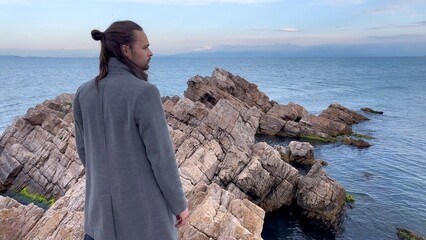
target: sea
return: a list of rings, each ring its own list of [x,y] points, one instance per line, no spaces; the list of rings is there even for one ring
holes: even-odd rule
[[[295,239],[397,239],[396,227],[404,227],[426,237],[426,57],[384,57],[270,58],[264,57],[195,58],[153,57],[149,71],[149,81],[157,85],[162,95],[174,95],[183,96],[188,80],[195,75],[210,76],[216,67],[222,68],[255,84],[274,101],[284,104],[291,102],[304,106],[310,113],[319,114],[332,103],[338,103],[348,108],[361,113],[360,109],[366,107],[385,112],[381,115],[364,113],[370,120],[353,126],[354,132],[372,136],[370,148],[362,149],[337,143],[326,144],[313,142],[316,158],[326,161],[328,165],[324,168],[328,175],[340,183],[354,198],[356,202],[346,205],[340,228],[332,233],[308,226],[291,208],[285,208],[266,214],[262,238],[270,240]],[[28,109],[48,99],[52,99],[62,93],[74,93],[78,86],[94,77],[98,71],[98,58],[49,58],[2,56],[0,62],[0,134],[12,123],[15,118],[24,115]],[[267,138],[259,136],[258,141],[266,141],[272,144],[288,144],[289,139],[281,138]]]

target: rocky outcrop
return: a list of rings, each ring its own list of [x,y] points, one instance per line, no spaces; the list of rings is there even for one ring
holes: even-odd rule
[[[6,189],[17,191],[27,186],[31,192],[36,192],[44,195],[48,198],[58,198],[64,194],[84,173],[84,169],[81,164],[77,161],[78,157],[76,153],[73,129],[72,103],[73,95],[67,94],[63,94],[52,100],[48,100],[34,108],[30,108],[22,118],[18,118],[13,124],[6,129],[0,139],[0,145],[3,149],[0,159],[0,192]]]
[[[360,122],[363,121],[369,120],[369,119],[362,115],[350,110],[343,106],[339,104],[331,104],[327,109],[322,112],[319,116],[322,117],[349,125],[355,124]]]
[[[362,111],[375,114],[383,114],[383,111],[378,111],[367,107],[365,108],[361,108]]]
[[[259,91],[257,85],[253,84],[238,76],[236,76],[222,69],[216,68],[213,72],[212,77],[206,77],[196,76],[188,80],[188,87],[184,94],[185,97],[195,102],[196,101],[204,104],[208,107],[212,107],[217,103],[219,99],[231,99],[235,102],[236,98],[245,103],[250,107],[254,106],[260,109],[264,112],[268,111],[271,107],[271,103],[265,93]]]
[[[335,137],[340,135],[349,134],[352,132],[351,125],[368,119],[338,104],[333,104],[318,116],[308,113],[302,106],[292,103],[285,105],[275,103],[272,107],[260,120],[259,133],[263,134],[272,135],[292,137],[317,136],[323,138]]]
[[[281,105],[272,101],[253,84],[224,70],[216,69],[211,77],[196,77],[189,79],[185,97],[163,97],[163,104],[185,192],[189,201],[191,213],[189,224],[179,230],[180,239],[260,239],[265,213],[297,203],[308,218],[318,220],[329,228],[336,227],[345,197],[343,188],[336,182],[328,178],[320,166],[321,162],[314,158],[311,144],[293,141],[287,146],[271,146],[264,142],[255,142],[255,133],[264,133],[272,135],[300,137],[306,135],[326,137],[351,132],[350,127],[356,121],[346,122],[348,113],[354,120],[356,115],[339,105],[325,115],[317,116],[308,113],[302,106],[295,104]],[[77,155],[75,144],[73,118],[71,110],[73,95],[63,94],[53,100],[49,100],[30,109],[25,116],[16,120],[3,134],[0,141],[0,191],[17,191],[27,186],[30,192],[43,194],[48,198],[53,197],[57,199],[54,205],[44,212],[32,205],[24,206],[9,203],[11,198],[0,198],[0,215],[8,211],[9,216],[2,226],[5,239],[78,239],[83,237],[83,218],[85,174]],[[298,170],[290,164],[314,165],[306,176],[302,176]],[[23,232],[8,234],[11,224],[22,226]],[[19,215],[26,211],[30,214],[25,219],[34,219],[20,222]]]
[[[298,187],[296,195],[297,203],[301,208],[304,215],[308,218],[314,221],[314,223],[332,229],[339,225],[340,217],[344,206],[346,193],[343,187],[337,182],[329,178],[321,168],[321,163],[316,163],[310,170],[307,175],[301,178],[298,184]]]
[[[19,203],[15,200],[11,198],[7,197],[0,196],[0,239],[23,239],[28,232],[35,226],[39,219],[43,216],[44,210],[38,207],[32,203],[25,206]]]
[[[208,240],[212,238],[225,240],[230,239],[260,239],[265,213],[262,209],[246,199],[238,199],[236,196],[213,183],[209,185],[199,184],[192,189],[187,195],[189,199],[189,208],[193,210],[189,222],[187,226],[179,230],[179,235],[181,239],[193,239]]]
[[[344,144],[351,145],[355,146],[359,148],[367,148],[371,146],[369,143],[361,139],[355,139],[351,137],[346,136],[341,139],[341,140]]]
[[[426,240],[426,237],[424,237],[414,232],[404,228],[397,228],[397,231],[398,239],[403,240]]]

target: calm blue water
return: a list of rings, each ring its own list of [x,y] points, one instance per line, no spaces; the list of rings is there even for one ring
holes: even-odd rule
[[[330,176],[340,182],[348,192],[354,195],[356,201],[352,208],[346,208],[346,216],[341,230],[336,234],[331,236],[305,227],[287,210],[267,215],[263,238],[269,239],[397,239],[395,227],[405,227],[426,236],[426,57],[396,58],[266,58],[190,59],[156,58],[152,61],[150,72],[150,81],[156,84],[163,95],[183,95],[187,80],[194,75],[210,76],[214,67],[220,67],[239,75],[254,83],[272,99],[284,104],[291,101],[303,105],[310,112],[318,114],[331,103],[337,102],[351,109],[359,110],[362,106],[384,111],[384,115],[367,115],[371,120],[354,127],[354,131],[374,136],[376,139],[368,141],[374,146],[362,150],[339,144],[316,145],[316,157],[330,163],[325,169]],[[0,57],[0,133],[10,124],[14,117],[25,114],[28,108],[65,92],[73,93],[81,83],[93,77],[97,71],[97,59],[24,58]]]

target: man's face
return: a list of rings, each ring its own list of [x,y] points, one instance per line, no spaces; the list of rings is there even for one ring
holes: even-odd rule
[[[135,35],[136,39],[132,46],[131,45],[129,49],[123,51],[125,52],[124,53],[128,59],[132,61],[136,65],[144,70],[148,70],[149,68],[149,64],[151,57],[153,54],[149,48],[149,42],[146,35],[143,31],[135,31]]]

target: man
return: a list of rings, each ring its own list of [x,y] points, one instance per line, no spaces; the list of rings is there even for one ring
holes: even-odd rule
[[[180,227],[187,223],[189,214],[166,121],[159,92],[156,86],[147,82],[147,71],[152,54],[146,34],[140,26],[130,21],[119,21],[113,23],[104,33],[94,29],[91,34],[93,39],[101,42],[99,76],[82,84],[76,92],[74,100],[75,135],[78,154],[86,170],[85,220],[84,225],[85,239],[108,240],[129,240],[152,239],[173,240],[177,239],[176,227]]]

